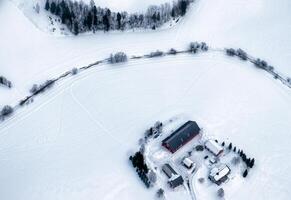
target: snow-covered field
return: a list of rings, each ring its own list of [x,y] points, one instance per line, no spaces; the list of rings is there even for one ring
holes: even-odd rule
[[[236,59],[232,59],[217,53],[210,53],[196,56],[187,55],[130,62],[126,64],[93,69],[58,84],[53,90],[35,99],[34,103],[17,112],[13,117],[0,125],[0,199],[13,200],[102,199],[106,200],[115,199],[153,199],[155,191],[145,189],[128,162],[128,155],[137,146],[137,141],[148,127],[157,120],[165,120],[173,116],[185,115],[199,123],[207,133],[235,143],[256,159],[256,167],[239,187],[225,185],[226,199],[289,200],[291,181],[290,166],[291,94],[290,90],[267,74],[251,66]],[[241,47],[251,54],[265,59],[275,66],[280,72],[291,76],[291,17],[290,12],[291,2],[287,0],[274,1],[268,0],[220,0],[216,1],[200,0],[193,5],[182,22],[168,30],[122,33],[100,33],[75,37],[68,36],[57,37],[40,31],[15,5],[8,0],[2,0],[0,4],[0,45],[0,73],[12,81],[15,87],[10,91],[0,87],[0,105],[15,103],[26,94],[33,83],[41,82],[76,66],[81,66],[106,57],[111,53],[121,50],[130,54],[142,54],[156,49],[185,48],[191,40],[205,41],[216,47]],[[197,192],[197,199],[203,199],[207,195]]]

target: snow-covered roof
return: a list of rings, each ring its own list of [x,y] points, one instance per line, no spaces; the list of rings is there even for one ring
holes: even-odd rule
[[[223,150],[222,146],[221,146],[213,140],[207,140],[205,144],[205,147],[211,152],[215,155],[216,155],[220,154]]]
[[[213,177],[214,180],[217,181],[218,181],[227,175],[228,175],[228,174],[230,171],[229,167],[227,165],[223,164],[218,167],[214,167],[210,172],[210,176]]]
[[[190,168],[193,164],[193,161],[189,158],[184,158],[183,160],[183,164],[186,166]]]

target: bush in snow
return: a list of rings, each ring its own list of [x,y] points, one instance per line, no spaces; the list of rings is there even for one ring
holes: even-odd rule
[[[171,48],[168,53],[168,54],[173,55],[177,54],[177,50],[173,48]]]
[[[127,55],[123,52],[119,52],[115,54],[111,54],[109,60],[110,63],[112,64],[116,63],[127,62],[128,58],[127,60]]]
[[[32,94],[36,92],[39,88],[37,84],[33,84],[33,85],[29,91],[31,92],[29,93],[33,93]]]
[[[248,56],[246,52],[241,49],[239,49],[236,51],[236,55],[243,60],[247,60],[248,58]]]
[[[164,198],[164,191],[161,187],[160,190],[159,188],[156,194],[157,198]]]
[[[269,65],[267,68],[268,71],[274,71],[274,67]]]
[[[278,74],[275,74],[274,77],[274,79],[278,79]]]
[[[158,50],[154,52],[151,52],[149,55],[150,58],[155,57],[159,57],[164,55],[165,54],[161,51]]]
[[[11,106],[7,105],[6,105],[2,108],[1,113],[1,117],[6,117],[11,115],[14,111],[14,110]]]
[[[225,189],[222,188],[218,189],[217,194],[217,195],[219,198],[223,198],[225,194],[224,190]]]
[[[205,182],[205,178],[202,177],[198,179],[198,182],[202,184],[203,183]]]
[[[227,55],[230,56],[235,56],[236,54],[236,53],[235,49],[231,48],[229,48],[225,50]]]
[[[231,161],[232,164],[235,165],[239,164],[240,162],[240,157],[236,156],[237,157],[233,157]]]
[[[268,65],[269,64],[265,61],[258,58],[258,60],[257,58],[254,62],[254,65],[259,68],[267,70],[268,68],[269,70]]]
[[[208,46],[205,42],[202,42],[201,45],[201,47],[200,47],[202,51],[208,51],[209,47]]]
[[[198,145],[195,147],[196,151],[203,151],[204,150],[204,146],[202,145]]]
[[[290,85],[291,83],[291,78],[287,78],[287,81]]]
[[[11,88],[12,86],[11,80],[10,82],[7,78],[6,78],[2,76],[0,76],[0,85],[7,86],[5,87]]]
[[[76,75],[78,72],[79,71],[78,68],[73,68],[71,71],[72,76],[73,75]]]
[[[198,42],[191,42],[189,46],[189,51],[192,53],[197,53],[197,52],[201,46],[200,45]]]

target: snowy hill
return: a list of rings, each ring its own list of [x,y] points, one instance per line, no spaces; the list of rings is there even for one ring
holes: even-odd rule
[[[284,86],[266,73],[254,68],[249,64],[213,52],[208,54],[186,55],[137,61],[113,66],[105,65],[97,69],[92,69],[62,82],[49,92],[35,99],[34,103],[17,112],[12,118],[0,124],[0,199],[13,200],[99,199],[153,199],[155,191],[145,189],[128,162],[128,156],[137,146],[137,141],[148,127],[158,120],[166,120],[174,116],[180,119],[195,119],[204,128],[206,133],[237,144],[248,151],[257,158],[256,168],[249,174],[248,178],[231,186],[224,186],[226,194],[225,199],[243,200],[248,198],[256,200],[289,199],[290,173],[291,162],[289,160],[290,145],[291,113],[290,107],[291,95],[290,89]],[[19,99],[25,96],[32,85],[56,76],[67,70],[88,64],[100,59],[107,58],[111,52],[123,51],[130,55],[137,55],[147,53],[157,49],[186,48],[190,41],[206,41],[214,47],[242,47],[252,54],[265,59],[284,74],[291,76],[291,62],[290,13],[291,3],[287,0],[274,1],[268,0],[239,0],[235,2],[228,0],[213,1],[201,0],[190,9],[183,21],[170,29],[154,31],[122,33],[100,33],[75,37],[53,36],[36,28],[48,22],[44,14],[35,14],[29,2],[16,0],[12,1],[4,0],[0,4],[0,42],[3,49],[0,53],[0,73],[11,80],[14,86],[12,90],[0,88],[0,105],[17,103]],[[151,1],[142,5],[132,0],[133,4],[124,2],[120,5],[113,1],[101,1],[105,5],[127,9],[141,9]],[[185,190],[167,193],[167,200],[191,199]],[[197,199],[215,199],[215,195],[207,193],[205,189],[197,191]]]

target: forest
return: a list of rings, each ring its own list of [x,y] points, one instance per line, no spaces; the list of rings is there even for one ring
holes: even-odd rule
[[[174,20],[185,15],[189,6],[194,0],[178,0],[172,3],[165,3],[158,6],[154,5],[148,7],[146,13],[132,13],[130,14],[125,11],[115,12],[112,11],[108,8],[103,8],[96,6],[93,0],[88,4],[81,1],[63,0],[46,0],[45,6],[45,10],[58,17],[59,17],[61,23],[65,25],[73,34],[77,35],[80,33],[88,32],[92,31],[94,33],[101,30],[103,31],[118,30],[124,31],[125,30],[141,28],[154,30],[169,21]]]

